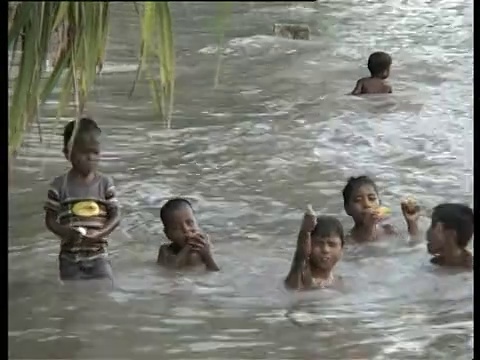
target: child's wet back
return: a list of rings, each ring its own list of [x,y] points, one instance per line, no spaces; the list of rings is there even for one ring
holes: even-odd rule
[[[466,268],[471,270],[473,267],[473,256],[466,248],[473,236],[474,221],[473,210],[467,205],[451,203],[444,203],[435,207],[432,214],[431,224],[426,234],[428,251],[432,256],[431,262],[436,265],[445,266]]]
[[[354,89],[351,94],[353,95],[370,94],[375,94],[392,93],[392,87],[385,81],[389,77],[392,60],[388,53],[380,52],[376,52],[371,54],[368,60],[368,68],[372,76],[358,80]]]
[[[162,245],[159,250],[157,261],[158,264],[177,269],[187,267],[205,266],[207,270],[218,271],[219,269],[212,256],[210,248],[210,243],[207,235],[202,233],[199,227],[191,205],[188,200],[181,198],[175,198],[168,201],[160,210],[160,215],[164,228],[164,233],[171,243]]]

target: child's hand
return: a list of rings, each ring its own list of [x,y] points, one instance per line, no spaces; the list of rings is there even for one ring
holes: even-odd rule
[[[305,231],[306,232],[311,233],[315,228],[317,220],[316,215],[311,205],[308,205],[302,221],[301,230]]]
[[[401,202],[401,209],[404,217],[407,223],[417,223],[420,216],[420,207],[419,207],[414,199],[408,199]]]
[[[317,218],[315,212],[310,204],[309,204],[304,215],[299,236],[297,246],[298,251],[300,251],[303,258],[308,259],[311,253],[311,232],[314,230],[317,223]]]
[[[191,250],[197,251],[202,254],[206,254],[210,253],[210,244],[208,236],[200,233],[196,233],[192,235],[187,239],[187,244],[193,249]]]
[[[100,230],[89,229],[85,235],[83,236],[84,238],[92,241],[96,241],[100,239],[102,236],[102,234]]]
[[[77,231],[73,228],[68,227],[64,230],[65,232],[64,241],[63,239],[62,244],[79,244],[82,240],[82,235]]]

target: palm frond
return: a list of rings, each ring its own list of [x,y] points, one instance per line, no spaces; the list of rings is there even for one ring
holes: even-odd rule
[[[51,95],[56,88],[60,87],[59,102],[57,113],[57,119],[61,117],[71,102],[75,99],[77,119],[87,105],[90,92],[94,86],[97,74],[101,71],[105,58],[110,20],[110,2],[87,2],[21,2],[9,3],[8,34],[8,49],[11,54],[11,65],[18,58],[16,76],[13,80],[13,90],[9,105],[9,156],[14,155],[21,145],[24,133],[37,117],[39,108]],[[132,93],[136,82],[143,71],[147,75],[155,105],[167,127],[170,127],[174,102],[175,78],[175,50],[172,19],[169,2],[143,2],[141,6],[137,2],[133,2],[134,8],[139,16],[141,28],[139,66]],[[48,59],[53,69],[48,73],[44,70]],[[220,63],[217,67],[216,83],[218,82]],[[222,13],[229,6],[224,3]]]

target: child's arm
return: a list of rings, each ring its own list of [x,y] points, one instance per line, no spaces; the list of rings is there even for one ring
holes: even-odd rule
[[[219,271],[220,269],[214,260],[211,251],[208,236],[205,236],[199,233],[197,233],[189,239],[188,243],[192,248],[194,250],[198,251],[199,254],[206,267],[207,270],[212,271]]]
[[[60,209],[60,197],[59,192],[56,185],[58,178],[50,184],[50,188],[47,194],[47,199],[44,206],[45,214],[45,224],[47,229],[65,241],[80,241],[81,237],[81,234],[69,226],[61,225],[57,220]]]
[[[57,213],[50,209],[46,209],[45,220],[45,224],[48,230],[62,239],[62,241],[81,241],[81,234],[77,231],[68,226],[62,225],[57,221]]]
[[[311,251],[311,233],[314,229],[316,225],[316,216],[312,207],[308,205],[307,210],[304,215],[304,216],[297,240],[297,245],[290,271],[285,280],[285,285],[291,289],[298,289],[310,285],[312,281],[311,273],[308,262]]]
[[[164,265],[166,261],[166,246],[168,245],[161,245],[158,252],[157,260],[157,264]]]
[[[418,222],[420,215],[420,208],[417,204],[414,199],[408,199],[401,202],[401,209],[404,217],[407,224],[407,229],[410,236],[412,240],[419,240],[420,236],[419,225],[418,227]]]
[[[351,95],[358,95],[362,94],[363,84],[362,79],[361,79],[359,80],[358,80],[354,89],[352,90]]]
[[[105,188],[105,200],[107,207],[107,220],[104,225],[102,229],[96,230],[88,230],[86,237],[94,240],[104,238],[108,236],[117,228],[120,223],[121,218],[120,213],[118,202],[116,195],[116,190],[112,179],[107,177]]]
[[[207,269],[207,270],[217,272],[215,271],[220,271],[220,269],[219,267],[214,260],[212,255],[209,251],[205,256],[202,256],[202,258],[204,262]]]
[[[297,247],[292,262],[290,270],[285,280],[285,284],[288,288],[293,289],[298,289],[302,288],[304,283],[311,281],[311,276],[308,265],[308,261],[309,253],[308,249],[311,242],[310,233],[305,231],[301,229],[298,235],[297,243]]]
[[[183,267],[187,265],[188,257],[191,251],[191,247],[187,245],[176,255],[169,253],[168,249],[168,245],[162,245],[159,250],[157,261],[158,264],[163,265],[170,268],[178,269]]]

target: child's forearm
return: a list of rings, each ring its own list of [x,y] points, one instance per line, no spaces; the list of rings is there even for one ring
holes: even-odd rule
[[[407,226],[408,232],[412,237],[417,237],[419,233],[419,229],[418,224],[417,222],[410,222],[406,224],[408,225]]]
[[[99,237],[106,237],[110,235],[118,226],[120,223],[121,218],[119,210],[115,208],[114,210],[110,210],[109,217],[103,227],[100,231]]]
[[[407,226],[408,232],[410,236],[410,241],[415,243],[421,240],[419,228],[417,223],[407,223]]]
[[[203,259],[207,270],[212,271],[219,271],[220,269],[214,260],[211,254],[209,253],[203,257]]]
[[[211,257],[209,260],[205,262],[205,263],[207,270],[215,272],[220,271],[220,269],[213,259]]]
[[[70,229],[68,226],[62,225],[58,223],[54,215],[47,213],[46,216],[45,220],[45,224],[48,230],[49,230],[54,234],[63,239],[68,238],[68,237],[70,233]]]
[[[285,282],[286,286],[292,289],[297,289],[301,287],[302,283],[302,265],[304,261],[302,261],[300,255],[299,257],[298,251],[299,250],[295,251],[294,259],[293,257],[291,268],[285,280]]]
[[[300,230],[297,240],[297,248],[296,248],[290,271],[285,280],[285,283],[289,288],[296,289],[300,288],[303,284],[304,272],[306,265],[308,259],[306,258],[304,249],[305,243],[309,241],[310,233],[302,230]]]

